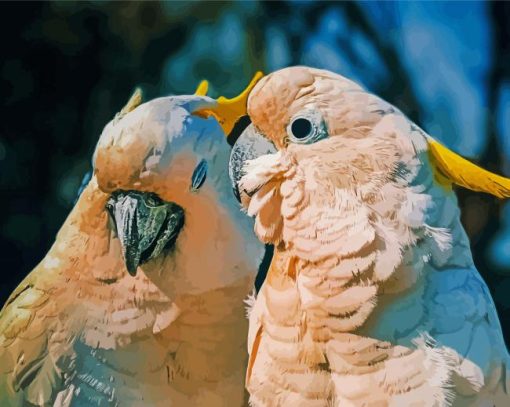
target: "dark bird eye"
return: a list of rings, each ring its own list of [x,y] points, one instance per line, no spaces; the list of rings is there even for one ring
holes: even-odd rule
[[[313,125],[312,124],[308,119],[304,118],[297,118],[292,122],[291,127],[291,132],[293,136],[297,139],[303,139],[309,137],[312,133],[313,129]]]
[[[193,173],[191,183],[191,190],[195,191],[199,189],[203,184],[204,183],[207,176],[207,172],[208,166],[206,159],[202,159],[196,167]]]

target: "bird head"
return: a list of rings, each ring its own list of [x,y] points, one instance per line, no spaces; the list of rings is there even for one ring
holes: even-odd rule
[[[276,244],[283,242],[300,251],[306,259],[314,261],[325,258],[337,249],[332,245],[333,237],[325,231],[332,227],[347,246],[354,250],[356,239],[365,234],[364,240],[386,248],[394,241],[400,245],[391,249],[400,256],[405,247],[420,239],[419,235],[429,233],[423,230],[433,207],[435,197],[451,195],[451,185],[455,184],[501,197],[510,195],[510,181],[480,168],[457,155],[431,138],[409,120],[396,108],[344,77],[327,71],[305,67],[292,67],[277,71],[263,78],[250,93],[247,109],[251,122],[234,145],[230,160],[230,176],[242,205],[255,220],[255,232],[263,242]],[[433,226],[442,228],[449,225],[440,223]],[[324,243],[316,245],[322,236]]]
[[[394,178],[402,160],[411,158],[414,154],[412,140],[400,138],[390,130],[377,132],[372,131],[383,116],[383,111],[389,111],[391,106],[364,91],[359,85],[341,76],[326,71],[302,67],[294,67],[281,70],[265,77],[257,84],[249,96],[248,109],[251,123],[237,141],[231,156],[230,173],[239,197],[249,214],[256,217],[256,233],[266,243],[277,243],[285,238],[284,215],[312,206],[334,206],[339,190],[352,197],[352,205],[363,206],[366,199],[390,179]],[[302,187],[304,195],[297,196],[293,193]]]
[[[147,274],[157,275],[167,271],[174,272],[176,284],[184,284],[197,290],[213,288],[245,276],[254,267],[240,267],[252,261],[255,269],[263,248],[250,237],[251,225],[236,214],[236,202],[232,195],[227,175],[230,148],[225,138],[225,132],[230,130],[238,115],[246,106],[246,95],[253,85],[237,98],[215,100],[205,96],[207,84],[203,83],[195,95],[163,97],[141,104],[141,93],[137,90],[126,106],[104,129],[97,144],[93,160],[93,177],[91,181],[107,197],[105,210],[109,213],[112,244],[120,244],[127,271],[134,276],[140,268]],[[243,259],[247,250],[255,253],[254,259]],[[178,273],[187,273],[181,279]]]

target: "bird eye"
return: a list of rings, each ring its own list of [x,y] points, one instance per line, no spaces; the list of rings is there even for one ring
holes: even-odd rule
[[[301,140],[306,138],[311,135],[313,130],[313,126],[309,119],[303,118],[296,118],[291,124],[291,132],[293,136],[297,139]]]
[[[197,191],[203,184],[204,183],[207,176],[207,172],[208,166],[206,159],[202,159],[196,167],[193,172],[192,177],[190,189],[193,191]]]
[[[300,144],[310,144],[327,137],[328,133],[325,124],[319,111],[315,109],[309,109],[301,112],[291,120],[287,127],[287,133],[290,141]]]

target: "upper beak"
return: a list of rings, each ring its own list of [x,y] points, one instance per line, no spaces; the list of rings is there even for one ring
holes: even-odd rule
[[[159,255],[164,249],[173,247],[184,222],[184,209],[173,202],[164,202],[154,194],[134,191],[116,191],[110,198],[106,206],[115,224],[118,237],[121,243],[123,255],[128,272],[134,276],[139,265]]]
[[[266,154],[272,154],[277,152],[277,150],[273,144],[266,138],[258,132],[252,124],[250,124],[239,137],[233,146],[230,157],[229,166],[229,174],[234,194],[240,203],[242,199],[242,194],[247,192],[239,190],[239,182],[244,174],[243,168],[246,161],[254,159]]]

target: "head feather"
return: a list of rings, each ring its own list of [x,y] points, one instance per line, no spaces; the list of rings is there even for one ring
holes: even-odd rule
[[[241,117],[247,114],[247,100],[251,91],[259,80],[264,76],[262,72],[257,72],[245,90],[243,91],[237,96],[233,98],[227,98],[220,96],[217,100],[217,106],[213,108],[209,108],[194,112],[194,114],[205,117],[213,116],[219,123],[223,129],[226,135],[230,134],[236,123]],[[202,83],[197,90],[197,93],[199,91],[202,85]]]
[[[439,173],[439,179],[445,180],[446,179],[455,184],[474,191],[489,193],[499,198],[506,198],[510,197],[510,179],[493,173],[478,166],[450,150],[435,140],[429,139],[428,141],[430,157],[433,164]]]
[[[206,96],[208,91],[208,87],[209,85],[207,80],[202,80],[198,86],[195,92],[195,95],[200,96]]]
[[[121,117],[132,111],[142,103],[143,96],[141,88],[137,87],[130,98],[127,103],[121,110],[119,113],[120,118]]]

